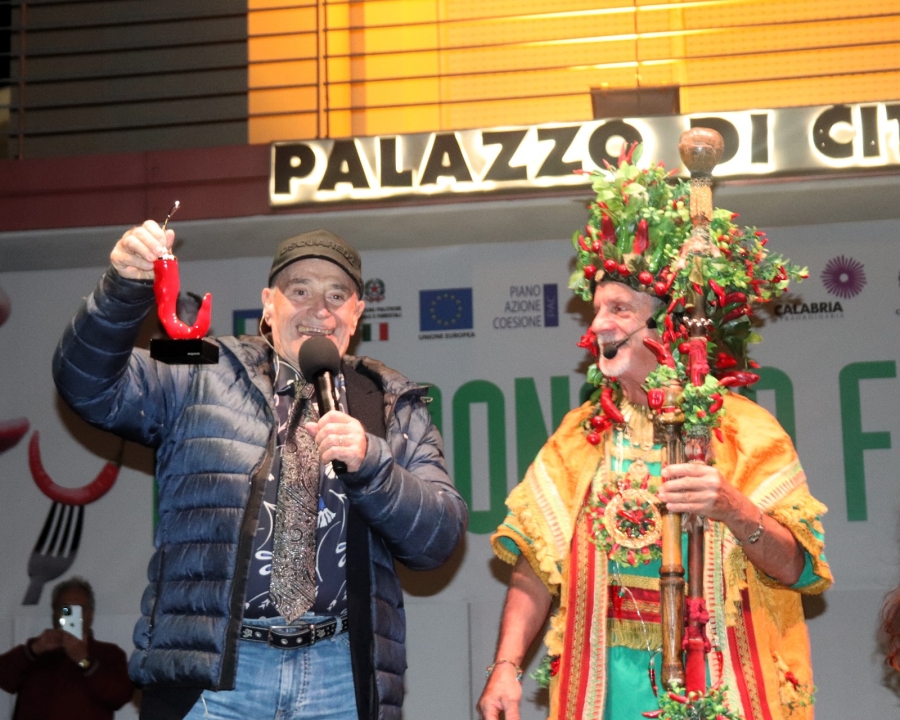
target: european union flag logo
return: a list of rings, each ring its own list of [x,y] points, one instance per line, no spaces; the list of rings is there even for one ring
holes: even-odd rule
[[[420,290],[420,332],[426,332],[473,329],[473,293],[472,288],[454,288],[456,289]]]

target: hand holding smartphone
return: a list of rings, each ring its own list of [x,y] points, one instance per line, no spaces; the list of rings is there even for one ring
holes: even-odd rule
[[[61,614],[58,619],[59,627],[64,631],[69,633],[78,639],[83,641],[83,624],[82,607],[79,605],[64,605],[61,610]]]

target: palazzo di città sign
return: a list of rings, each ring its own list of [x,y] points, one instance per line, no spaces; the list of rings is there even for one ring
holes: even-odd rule
[[[408,196],[484,193],[588,184],[588,178],[573,171],[592,171],[607,162],[615,163],[623,143],[644,142],[643,162],[660,161],[687,174],[679,159],[677,145],[682,131],[700,125],[718,130],[725,142],[725,153],[715,172],[717,178],[810,172],[900,165],[900,102],[879,103],[730,112],[711,114],[610,120],[330,140],[275,142],[271,147],[269,198],[271,206],[289,206],[338,201],[363,201]]]

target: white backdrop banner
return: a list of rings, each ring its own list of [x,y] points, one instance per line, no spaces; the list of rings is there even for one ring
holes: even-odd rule
[[[471,511],[468,537],[447,568],[427,574],[403,572],[410,622],[407,718],[470,718],[491,658],[508,574],[491,555],[487,537],[505,515],[504,498],[565,412],[581,402],[586,355],[575,346],[589,318],[587,307],[566,290],[571,250],[568,240],[365,252],[366,307],[354,352],[375,357],[415,380],[432,384],[432,413],[443,434],[448,466]],[[814,494],[830,508],[824,524],[837,585],[821,601],[809,604],[820,720],[896,716],[898,698],[883,684],[876,632],[879,606],[886,590],[898,581],[898,444],[900,440],[900,385],[896,376],[900,350],[900,222],[769,229],[772,246],[811,272],[789,300],[773,305],[754,355],[763,368],[757,399],[775,413],[794,438]],[[30,434],[40,431],[40,454],[47,473],[60,485],[84,486],[120,448],[116,439],[85,427],[59,404],[50,376],[50,358],[62,328],[103,270],[97,268],[0,274],[0,286],[10,298],[11,314],[0,329],[0,423],[26,417],[31,429],[19,443],[0,454],[2,571],[0,590],[0,644],[4,650],[45,626],[49,613],[49,585],[37,607],[23,607],[29,555],[52,502],[36,488],[27,457]],[[98,592],[97,637],[117,642],[127,650],[151,550],[154,514],[152,468],[147,452],[128,445],[119,479],[108,494],[86,508],[81,546],[70,571],[91,579]],[[255,332],[269,257],[182,263],[182,290],[213,293],[213,332]],[[545,716],[532,680],[526,680],[524,719]],[[118,717],[134,717],[133,708]]]

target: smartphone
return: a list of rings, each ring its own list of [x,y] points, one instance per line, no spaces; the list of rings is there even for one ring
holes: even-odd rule
[[[83,626],[82,607],[79,605],[64,605],[61,610],[61,615],[58,620],[61,629],[71,634],[80,640],[83,640]]]

